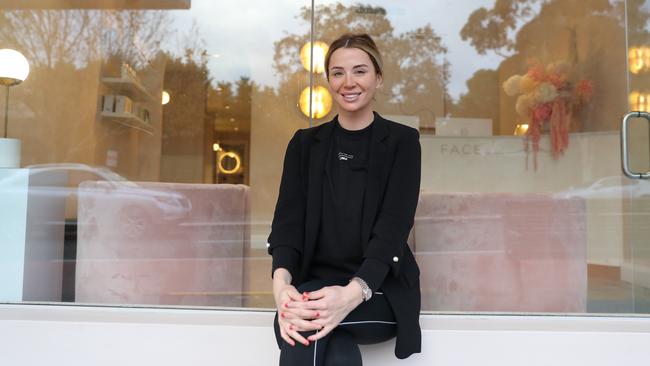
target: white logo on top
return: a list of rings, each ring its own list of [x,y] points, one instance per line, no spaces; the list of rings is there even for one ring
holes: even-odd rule
[[[353,155],[341,152],[339,152],[338,155],[339,160],[346,160],[353,159]]]

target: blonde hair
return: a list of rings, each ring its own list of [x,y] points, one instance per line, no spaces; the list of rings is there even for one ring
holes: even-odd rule
[[[362,50],[368,55],[372,62],[377,75],[383,76],[382,70],[383,66],[383,61],[380,53],[373,39],[367,34],[353,34],[349,33],[341,36],[332,42],[325,57],[325,69],[327,78],[329,79],[329,66],[331,55],[337,50],[341,48],[356,48]]]

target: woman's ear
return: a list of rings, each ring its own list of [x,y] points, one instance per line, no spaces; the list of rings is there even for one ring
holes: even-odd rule
[[[381,88],[381,87],[383,84],[383,79],[381,74],[377,74],[377,88]]]

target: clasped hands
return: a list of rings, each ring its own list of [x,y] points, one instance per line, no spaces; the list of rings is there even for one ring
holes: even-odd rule
[[[290,281],[281,281],[274,276],[273,290],[278,312],[278,320],[281,336],[290,345],[295,346],[295,340],[306,346],[328,334],[353,310],[363,301],[361,287],[355,280],[346,286],[328,286],[312,292],[299,293],[294,286],[290,285]],[[298,332],[318,331],[306,338]]]

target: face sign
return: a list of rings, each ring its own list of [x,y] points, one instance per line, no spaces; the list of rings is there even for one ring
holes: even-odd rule
[[[372,110],[371,102],[376,92],[377,87],[381,84],[381,76],[376,73],[372,62],[368,54],[362,50],[355,48],[339,48],[331,54],[329,65],[329,86],[335,101],[339,105],[340,111],[364,113]]]

